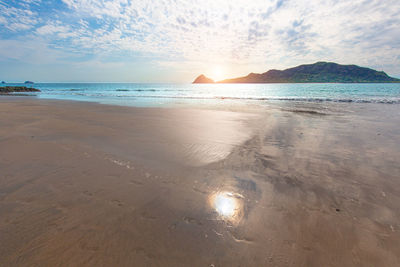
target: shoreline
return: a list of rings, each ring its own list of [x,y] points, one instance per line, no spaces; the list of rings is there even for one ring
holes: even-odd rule
[[[42,92],[36,96],[41,99],[51,99],[87,101],[105,104],[129,106],[148,107],[190,105],[198,106],[203,104],[216,106],[223,105],[239,105],[245,103],[262,105],[277,102],[323,102],[376,103],[399,104],[400,100],[398,93],[399,85],[383,83],[379,84],[266,84],[238,84],[226,86],[220,85],[153,84],[116,84],[104,83],[72,84],[68,83],[40,84],[35,85]]]
[[[89,266],[98,265],[169,265],[230,266],[234,265],[261,266],[358,266],[366,265],[395,266],[400,263],[400,161],[400,108],[396,105],[331,103],[282,103],[263,106],[232,106],[228,107],[198,106],[174,108],[131,107],[66,100],[46,100],[27,97],[0,97],[0,167],[2,171],[0,182],[0,257],[5,265]],[[236,205],[232,211],[213,206],[220,196]]]

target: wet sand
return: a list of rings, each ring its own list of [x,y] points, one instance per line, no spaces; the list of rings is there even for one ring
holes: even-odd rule
[[[400,109],[399,105],[365,104],[279,103],[263,107],[195,108],[134,108],[65,101],[49,101],[20,97],[1,97],[0,102],[0,266],[400,266]]]

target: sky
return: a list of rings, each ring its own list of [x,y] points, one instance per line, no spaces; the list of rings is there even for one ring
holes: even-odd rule
[[[190,82],[201,73],[216,80],[246,75],[251,72],[261,73],[271,69],[281,69],[321,61],[330,61],[342,64],[355,64],[384,71],[391,76],[400,77],[400,0],[229,0],[161,0],[155,1],[127,0],[0,0],[0,80],[11,82],[30,80],[40,82]]]

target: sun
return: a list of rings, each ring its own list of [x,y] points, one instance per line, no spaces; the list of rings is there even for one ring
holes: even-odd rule
[[[213,81],[218,81],[223,80],[226,74],[225,71],[224,67],[220,65],[215,65],[212,69],[211,71],[212,77],[215,80]]]

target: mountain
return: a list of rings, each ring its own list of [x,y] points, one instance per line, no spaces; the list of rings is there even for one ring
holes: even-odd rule
[[[262,74],[252,73],[244,77],[223,80],[217,83],[387,83],[400,82],[400,79],[392,78],[382,71],[377,71],[369,68],[361,67],[354,65],[342,65],[330,62],[318,62],[313,64],[301,65],[296,67],[283,70],[270,70]]]
[[[198,76],[193,82],[194,83],[214,83],[214,80],[213,80],[209,78],[208,78],[202,74],[203,75]]]

